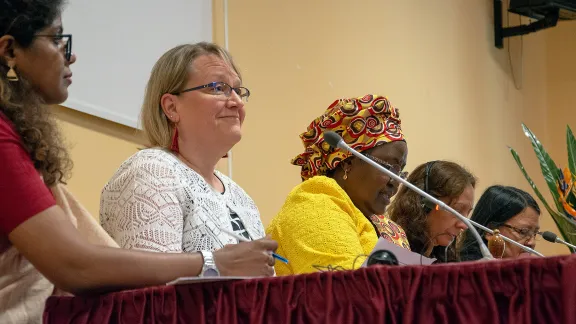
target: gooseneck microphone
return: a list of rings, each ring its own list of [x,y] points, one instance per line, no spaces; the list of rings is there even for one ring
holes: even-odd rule
[[[477,227],[489,233],[493,234],[492,230],[486,227],[468,219],[443,202],[435,198],[409,182],[403,179],[389,170],[383,167],[374,161],[348,146],[338,134],[332,131],[324,132],[324,139],[331,147],[345,150],[389,176],[399,182],[421,195],[427,205],[433,205],[434,209],[438,208],[450,212],[467,225],[473,234],[479,245],[484,259],[494,259],[486,245],[481,238],[475,227]],[[530,253],[543,257],[542,254],[502,235],[501,236],[504,240]]]
[[[576,246],[567,242],[566,242],[558,237],[557,234],[554,233],[549,231],[544,231],[546,232],[539,233],[545,240],[554,243],[558,243],[563,244],[575,250],[576,252]]]

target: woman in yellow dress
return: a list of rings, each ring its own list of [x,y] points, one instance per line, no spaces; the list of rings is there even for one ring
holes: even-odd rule
[[[375,95],[367,95],[357,98],[336,100],[326,110],[324,114],[314,120],[300,137],[306,150],[292,160],[292,164],[300,166],[303,182],[292,190],[280,212],[272,221],[267,231],[279,244],[278,252],[289,260],[288,264],[276,264],[275,269],[278,275],[285,275],[315,272],[322,268],[350,269],[359,267],[363,261],[355,262],[358,256],[370,254],[380,236],[393,243],[410,249],[404,232],[398,225],[383,216],[387,205],[398,189],[398,183],[386,175],[346,151],[330,147],[323,137],[324,131],[333,131],[339,134],[347,144],[384,167],[405,178],[408,174],[402,171],[406,164],[408,150],[401,128],[401,122],[398,109],[392,106],[386,97]]]

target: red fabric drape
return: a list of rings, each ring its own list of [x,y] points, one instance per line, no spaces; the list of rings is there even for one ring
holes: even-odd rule
[[[321,273],[307,275],[176,286],[167,286],[120,292],[97,297],[52,297],[48,300],[44,317],[45,323],[232,323],[460,323],[472,324],[523,323],[576,323],[576,257],[533,258],[505,261],[479,262],[427,266],[385,267],[379,266],[353,271]]]

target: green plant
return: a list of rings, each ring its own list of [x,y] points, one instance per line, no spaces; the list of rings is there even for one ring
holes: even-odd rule
[[[523,132],[530,140],[541,167],[542,174],[554,201],[553,207],[549,204],[528,174],[524,167],[518,154],[514,149],[509,148],[511,153],[520,169],[535,193],[555,222],[564,240],[572,244],[576,244],[576,201],[576,140],[569,126],[567,126],[566,137],[567,141],[568,161],[568,167],[562,169],[555,163],[534,134],[526,125],[522,124]]]

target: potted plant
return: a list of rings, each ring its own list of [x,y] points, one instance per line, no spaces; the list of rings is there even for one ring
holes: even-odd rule
[[[525,169],[518,154],[513,148],[509,148],[512,155],[520,169],[542,204],[554,220],[564,240],[569,243],[576,244],[576,140],[569,126],[567,126],[566,136],[567,142],[568,166],[563,168],[554,162],[543,146],[534,134],[526,125],[522,124],[524,134],[530,139],[532,146],[540,164],[542,173],[552,197],[554,201],[552,205],[548,204],[544,197],[532,180]]]

